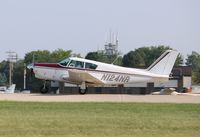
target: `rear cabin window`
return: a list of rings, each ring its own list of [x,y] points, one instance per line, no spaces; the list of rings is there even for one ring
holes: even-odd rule
[[[96,64],[88,63],[86,61],[85,66],[85,68],[88,69],[96,69],[97,67],[97,65]]]

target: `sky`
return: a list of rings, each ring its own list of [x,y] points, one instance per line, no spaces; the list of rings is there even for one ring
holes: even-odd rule
[[[117,34],[119,42],[119,51],[123,54],[140,47],[147,46],[165,45],[178,50],[185,58],[193,51],[200,53],[200,0],[0,0],[0,61],[5,60],[7,56],[6,51],[13,51],[18,54],[19,58],[23,58],[26,53],[36,50],[48,50],[52,51],[61,48],[65,50],[71,50],[75,53],[79,53],[84,57],[89,52],[104,48],[104,44],[109,41],[110,32]]]

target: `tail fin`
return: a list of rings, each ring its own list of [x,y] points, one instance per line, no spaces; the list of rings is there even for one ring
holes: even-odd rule
[[[153,73],[165,75],[170,75],[172,69],[175,63],[177,57],[179,53],[178,51],[174,50],[168,50],[166,51],[151,65],[147,68],[147,70]]]

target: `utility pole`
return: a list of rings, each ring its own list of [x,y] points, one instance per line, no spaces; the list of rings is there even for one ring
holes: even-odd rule
[[[24,62],[24,91],[26,88],[26,64]]]
[[[12,85],[12,81],[13,71],[13,63],[17,61],[18,57],[17,53],[12,51],[8,51],[6,52],[8,55],[7,59],[9,63],[9,85]]]

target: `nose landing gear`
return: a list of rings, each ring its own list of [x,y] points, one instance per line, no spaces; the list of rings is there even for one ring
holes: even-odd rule
[[[43,94],[46,94],[49,90],[48,86],[47,85],[47,81],[45,80],[43,84],[40,88],[40,92]]]

